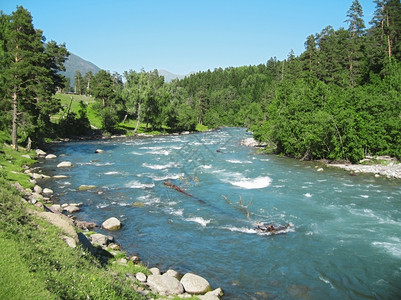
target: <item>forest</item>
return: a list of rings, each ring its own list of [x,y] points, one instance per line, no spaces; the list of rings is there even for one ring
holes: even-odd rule
[[[254,66],[222,68],[195,73],[183,79],[166,83],[157,70],[136,72],[132,70],[119,74],[102,70],[95,74],[89,73],[85,74],[75,73],[74,90],[77,94],[92,95],[96,102],[93,108],[102,121],[102,130],[112,133],[117,131],[119,124],[132,120],[136,124],[134,133],[140,124],[145,124],[147,129],[165,132],[194,131],[198,123],[212,129],[221,126],[242,126],[251,130],[258,141],[265,144],[268,151],[304,160],[324,159],[357,162],[367,155],[389,155],[401,159],[401,4],[399,0],[375,0],[376,10],[369,24],[363,22],[363,9],[358,0],[353,0],[345,18],[346,28],[334,29],[331,25],[305,38],[305,51],[297,57],[291,50],[286,59],[280,61],[273,57],[265,63]],[[87,105],[83,102],[78,113],[71,113],[57,122],[53,122],[50,117],[63,109],[54,94],[67,89],[65,79],[61,76],[68,53],[66,46],[52,41],[46,42],[42,31],[33,27],[31,14],[21,6],[11,15],[0,14],[0,110],[0,128],[2,140],[9,141],[17,149],[19,144],[26,146],[32,141],[38,143],[48,137],[54,138],[71,134],[84,134],[91,129],[86,115]]]

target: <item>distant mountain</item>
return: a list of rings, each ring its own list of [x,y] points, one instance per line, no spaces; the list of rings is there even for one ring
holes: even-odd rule
[[[83,59],[80,57],[74,54],[70,53],[69,57],[68,58],[65,63],[66,71],[61,73],[68,78],[70,78],[70,86],[73,86],[76,71],[80,71],[81,75],[84,76],[87,72],[91,71],[94,74],[101,70],[99,67],[92,63]]]
[[[175,79],[182,79],[189,75],[180,75],[174,74],[165,70],[159,69],[161,70],[158,70],[160,76],[164,76],[165,82],[170,82]]]

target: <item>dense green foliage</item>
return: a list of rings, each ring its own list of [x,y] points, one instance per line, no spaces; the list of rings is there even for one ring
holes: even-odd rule
[[[401,5],[399,0],[375,0],[377,8],[368,29],[363,22],[363,9],[358,0],[353,0],[346,16],[347,28],[335,29],[329,25],[319,33],[306,36],[304,52],[297,56],[291,51],[286,59],[282,61],[272,58],[264,64],[200,72],[167,84],[157,71],[125,72],[123,76],[102,70],[95,74],[75,72],[74,89],[78,95],[92,95],[96,102],[88,108],[83,102],[79,111],[63,113],[63,117],[58,119],[61,126],[56,130],[50,122],[50,115],[60,114],[59,97],[50,97],[57,87],[62,87],[64,81],[55,72],[61,69],[66,56],[65,47],[52,42],[45,44],[40,30],[33,29],[29,13],[20,7],[11,16],[1,15],[0,26],[6,30],[0,30],[0,63],[4,67],[0,73],[1,89],[5,97],[0,100],[0,107],[9,112],[0,117],[1,130],[11,130],[11,124],[21,126],[19,133],[22,142],[29,136],[41,136],[52,133],[60,136],[85,134],[90,130],[87,114],[94,114],[101,121],[95,126],[111,133],[134,126],[133,133],[137,132],[140,124],[145,124],[146,130],[159,132],[170,131],[195,130],[199,125],[211,128],[219,126],[244,126],[251,129],[258,140],[267,144],[269,148],[286,155],[306,159],[343,159],[355,162],[367,155],[379,155],[386,154],[401,158],[401,98],[400,94],[401,72]],[[25,26],[26,53],[20,54],[11,49],[16,46],[8,39],[19,32],[12,29],[20,15],[25,17],[19,22]],[[24,56],[41,57],[40,63]],[[20,59],[25,63],[15,63],[9,58]],[[36,74],[28,78],[24,78],[25,74]]]

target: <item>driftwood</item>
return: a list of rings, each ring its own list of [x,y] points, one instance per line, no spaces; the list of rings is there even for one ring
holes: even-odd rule
[[[174,185],[171,181],[166,181],[165,180],[164,185],[169,187],[188,196],[193,197],[193,195],[188,193],[183,189],[179,186]]]
[[[243,203],[242,197],[240,195],[240,203],[239,201],[240,206],[236,208],[238,208],[243,211],[244,211],[247,218],[248,219],[250,219],[250,214],[249,209],[248,209],[252,202],[252,200],[250,200],[246,206]],[[231,205],[232,204],[230,200],[224,195],[221,196],[226,200],[227,203]]]
[[[269,225],[258,222],[257,227],[258,232],[265,233],[271,233],[273,234],[284,233],[286,229],[290,227],[292,225],[289,223],[285,225],[280,225],[276,227],[272,226],[274,225],[272,224]]]

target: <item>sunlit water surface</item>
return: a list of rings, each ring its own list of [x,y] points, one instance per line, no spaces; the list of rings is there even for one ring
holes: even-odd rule
[[[260,154],[253,149],[240,145],[240,141],[252,135],[241,128],[226,128],[217,131],[187,135],[77,142],[55,145],[52,150],[59,157],[41,165],[48,175],[64,174],[68,179],[41,182],[43,186],[52,188],[61,203],[83,202],[82,212],[76,214],[77,218],[101,224],[105,219],[114,216],[122,220],[123,228],[112,234],[128,253],[138,254],[143,262],[158,267],[163,271],[172,268],[183,273],[190,271],[207,278],[213,288],[222,287],[228,299],[393,299],[401,297],[401,181],[374,177],[370,175],[349,176],[345,171],[325,167],[323,172],[316,172],[316,164]],[[292,224],[288,232],[278,235],[259,234],[255,228],[256,221],[278,224]],[[162,183],[167,180],[179,185],[195,197],[190,197],[167,187]],[[94,190],[78,192],[77,188],[82,184],[98,186]],[[73,168],[55,168],[58,163],[67,160],[73,163]],[[130,206],[135,201],[144,202],[144,207]],[[248,205],[249,218],[241,207],[241,199],[243,206]],[[93,153],[99,148],[106,152],[98,154]]]

